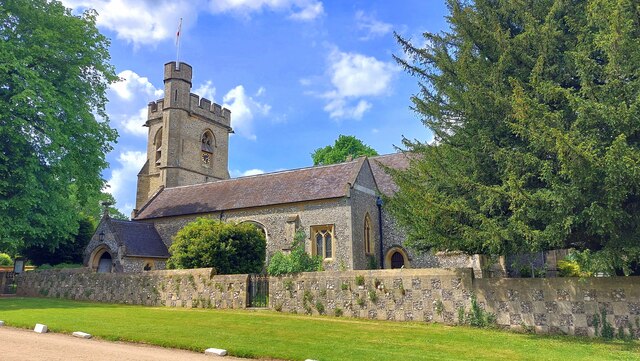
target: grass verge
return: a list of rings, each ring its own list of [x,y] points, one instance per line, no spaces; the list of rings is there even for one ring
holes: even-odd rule
[[[102,339],[138,342],[197,351],[212,347],[227,349],[231,355],[243,357],[303,360],[308,358],[322,360],[573,360],[640,360],[640,344],[636,342],[610,342],[570,337],[557,337],[517,334],[494,330],[478,329],[412,322],[391,322],[341,318],[304,316],[264,311],[230,310],[205,310],[149,307],[94,303],[42,298],[0,298],[0,318],[10,326],[32,328],[35,323],[45,323],[52,332],[70,333],[74,331],[84,331]]]

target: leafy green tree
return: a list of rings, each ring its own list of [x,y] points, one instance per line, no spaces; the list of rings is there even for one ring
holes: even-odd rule
[[[329,145],[323,148],[317,148],[311,155],[315,166],[316,165],[324,165],[340,163],[346,161],[349,157],[354,158],[362,156],[374,156],[379,154],[374,149],[366,145],[354,136],[339,135],[333,146]]]
[[[420,81],[421,91],[412,98],[414,109],[433,133],[435,143],[404,140],[404,145],[414,155],[407,171],[390,171],[401,189],[387,201],[387,206],[408,232],[409,242],[417,249],[460,250],[470,253],[503,254],[569,247],[593,250],[592,255],[606,260],[611,268],[629,273],[640,258],[640,76],[640,14],[637,2],[608,0],[570,1],[538,0],[532,1],[448,0],[450,31],[439,33],[425,33],[421,49],[405,38],[397,37],[408,56],[395,59]]]
[[[303,272],[307,272],[322,271],[322,260],[320,256],[310,256],[305,250],[304,244],[306,237],[304,230],[299,230],[294,237],[294,241],[291,248],[290,253],[286,254],[281,251],[276,252],[271,258],[267,270],[268,274],[276,276],[288,274],[293,274]]]
[[[109,83],[117,79],[113,67],[109,64],[108,39],[101,35],[96,28],[96,13],[90,10],[76,17],[58,1],[42,0],[7,0],[0,2],[0,120],[0,230],[0,249],[15,252],[21,245],[46,244],[53,249],[57,240],[64,239],[78,229],[78,207],[100,192],[104,184],[100,174],[107,165],[105,158],[117,136],[116,131],[109,127],[104,108],[107,99],[105,93]]]
[[[33,245],[23,248],[19,253],[37,266],[44,264],[55,265],[63,263],[74,264],[79,264],[83,262],[83,252],[95,231],[97,224],[93,217],[89,216],[85,216],[79,219],[79,226],[76,235],[70,235],[67,239],[59,240],[56,247],[52,249],[46,245]]]
[[[214,267],[219,274],[259,273],[263,268],[266,251],[266,241],[264,233],[253,225],[248,223],[237,224],[229,222],[224,222],[207,218],[198,218],[197,220],[188,224],[177,233],[170,248],[171,257],[168,262],[168,267],[186,269],[208,267]]]

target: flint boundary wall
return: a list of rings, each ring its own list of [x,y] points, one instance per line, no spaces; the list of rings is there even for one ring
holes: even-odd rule
[[[18,284],[17,295],[31,297],[47,297],[86,301],[154,306],[161,306],[195,308],[245,308],[247,275],[211,275],[212,269],[172,270],[152,271],[141,273],[97,273],[82,269],[32,271],[20,274],[16,280]]]
[[[402,269],[396,270],[348,271],[328,271],[269,278],[269,308],[283,312],[401,321],[421,321],[456,324],[460,309],[469,314],[472,295],[476,295],[478,302],[487,312],[495,314],[499,327],[516,330],[534,330],[538,333],[556,333],[589,336],[596,335],[595,315],[605,309],[607,321],[617,330],[622,327],[628,335],[631,330],[636,338],[640,338],[640,277],[579,278],[489,278],[475,279],[471,269]],[[246,308],[247,275],[211,275],[211,269],[155,271],[135,274],[98,274],[83,270],[55,270],[27,272],[17,277],[18,286],[17,293],[22,296],[52,297],[103,302],[194,308]]]

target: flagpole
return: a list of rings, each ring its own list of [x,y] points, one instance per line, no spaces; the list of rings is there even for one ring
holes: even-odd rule
[[[176,45],[177,49],[176,56],[176,69],[179,69],[180,65],[179,57],[180,45],[180,35],[182,23],[182,18],[180,18],[178,29],[176,35]]]

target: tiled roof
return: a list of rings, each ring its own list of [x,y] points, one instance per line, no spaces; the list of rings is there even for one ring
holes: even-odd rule
[[[169,254],[166,246],[162,241],[153,224],[149,223],[110,219],[111,226],[116,235],[126,248],[126,256],[136,256],[149,257],[168,258]]]
[[[390,168],[399,169],[406,169],[409,165],[409,160],[407,154],[403,153],[395,153],[391,154],[379,156],[369,158],[369,162],[377,185],[380,192],[388,196],[392,195],[399,189],[389,174],[387,174],[380,164],[381,164]]]
[[[337,198],[346,196],[349,185],[357,175],[365,159],[360,158],[353,161],[333,165],[312,167],[238,178],[195,185],[163,189],[141,209],[135,219],[143,219],[210,212],[300,202],[313,200]]]

